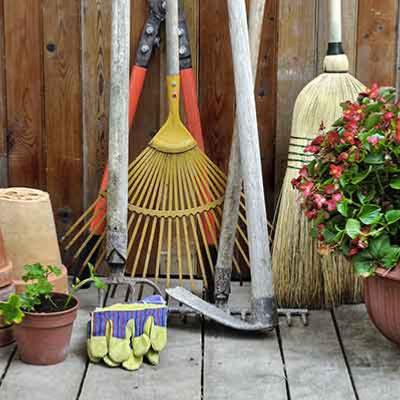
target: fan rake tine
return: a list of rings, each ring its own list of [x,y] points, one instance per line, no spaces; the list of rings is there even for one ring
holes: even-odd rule
[[[187,266],[190,280],[192,289],[193,290],[195,289],[194,280],[192,260],[191,254],[190,243],[188,228],[187,223],[186,216],[182,217],[183,226],[183,230],[185,242],[185,246],[187,262]],[[182,190],[183,186],[181,166],[178,166],[177,171],[177,175],[179,192],[179,196],[180,202],[182,209],[186,208],[185,198]]]
[[[81,275],[85,267],[88,263],[89,261],[104,239],[106,234],[106,232],[104,231],[101,236],[100,236],[87,257],[84,262],[83,262],[79,272],[79,275]]]
[[[208,285],[207,278],[205,268],[203,261],[197,233],[195,221],[193,215],[190,215],[189,218],[191,224],[193,237],[194,239],[195,245],[200,266],[203,279],[204,285],[207,289]],[[184,169],[184,175],[182,180],[183,184],[183,187],[187,203],[189,208],[193,207],[188,193],[192,194],[192,187],[187,186],[191,186],[187,181],[186,171]],[[188,165],[187,155],[185,153],[185,165]]]
[[[179,281],[181,286],[183,286],[183,274],[181,247],[180,243],[181,239],[180,234],[180,226],[179,228],[180,219],[179,217],[175,218],[176,232],[176,239],[177,255],[178,267]],[[179,204],[178,192],[177,181],[177,170],[176,159],[173,165],[173,185],[174,191],[173,189],[174,205],[175,209],[178,210],[182,209]]]
[[[71,234],[80,224],[93,210],[99,201],[103,196],[103,194],[102,192],[92,204],[78,219],[68,230],[65,234],[61,239],[61,242],[64,242],[68,236],[72,235]]]
[[[145,200],[144,199],[143,207],[147,207],[148,202],[150,197],[151,197],[149,206],[151,209],[154,205],[155,197],[157,192],[155,188],[159,187],[160,180],[162,176],[162,168],[160,168],[163,163],[161,158],[160,161],[154,169],[155,173],[152,178],[152,182],[148,190],[148,194]],[[144,225],[141,234],[141,239],[140,239],[136,254],[132,271],[132,276],[135,276],[138,264],[141,254],[148,227],[150,220],[150,216],[145,216]]]

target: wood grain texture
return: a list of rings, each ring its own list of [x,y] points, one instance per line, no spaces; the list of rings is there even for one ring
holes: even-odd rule
[[[381,85],[395,85],[396,43],[396,31],[398,4],[397,0],[382,0],[378,2],[373,0],[362,0],[362,6],[359,7],[358,26],[358,32],[357,73],[357,78],[362,82],[368,86],[375,82]]]
[[[204,400],[225,400],[263,399],[286,400],[285,379],[278,341],[275,333],[265,334],[261,333],[257,334],[240,332],[226,329],[210,322],[205,324],[204,350]],[[229,307],[250,307],[251,290],[250,285],[240,286],[233,282],[231,296],[229,300]]]
[[[398,377],[400,369],[400,349],[394,345],[382,336],[372,324],[369,319],[364,305],[358,305],[356,306],[343,306],[334,311],[335,313],[346,355],[348,360],[358,395],[360,400],[371,400],[375,399],[386,400],[390,400],[398,397]]]
[[[43,86],[42,75],[42,56],[41,5],[39,1],[29,0],[4,0],[5,62],[7,74],[7,115],[9,139],[9,185],[16,186],[25,186],[45,188],[46,179],[45,168],[46,161],[44,155],[46,150],[43,132],[43,122],[42,118],[44,113],[42,91]]]
[[[297,0],[280,0],[279,5],[279,26],[278,59],[277,120],[275,156],[275,199],[279,194],[282,182],[286,170],[289,141],[294,103],[299,91],[316,75],[316,45],[317,41],[316,34],[316,0],[303,1]]]
[[[278,0],[267,1],[264,16],[264,20],[259,57],[258,70],[256,78],[255,94],[257,110],[259,137],[261,150],[261,154],[267,210],[267,215],[271,221],[273,217],[274,203],[274,185],[275,181],[274,170],[274,156],[276,127],[277,105],[277,61],[278,39]]]
[[[0,187],[8,187],[8,157],[7,134],[7,119],[6,96],[6,79],[4,59],[5,59],[4,48],[5,41],[4,32],[4,1],[0,0],[0,61],[1,59],[0,68]]]
[[[47,190],[50,194],[52,202],[58,234],[62,235],[72,222],[76,220],[82,210],[82,152],[81,129],[80,39],[80,0],[73,0],[66,2],[62,0],[42,0],[43,16],[43,49],[44,53],[43,62],[44,68],[43,72],[46,116],[45,121],[47,149]]]
[[[351,383],[341,351],[339,343],[330,313],[325,311],[313,311],[310,316],[308,326],[304,326],[299,318],[294,318],[292,327],[282,324],[280,328],[291,399],[323,400],[334,400],[341,399],[352,400],[356,399],[352,389]]]
[[[342,2],[342,41],[344,50],[349,60],[350,69],[349,70],[351,74],[355,75],[357,48],[357,25],[359,0],[346,0]],[[329,1],[319,0],[318,3],[318,22],[317,26],[318,36],[318,49],[317,68],[319,74],[323,71],[323,61],[325,57],[327,49],[329,32]]]
[[[200,17],[200,39],[199,74],[200,86],[199,90],[200,100],[200,110],[204,133],[206,154],[226,173],[229,158],[234,116],[234,90],[232,58],[230,44],[228,22],[227,6],[225,1],[201,0],[199,9]]]
[[[84,169],[83,176],[83,201],[85,208],[96,198],[100,185],[101,179],[107,159],[108,145],[108,118],[109,96],[111,33],[111,2],[107,0],[81,0],[82,21],[81,25],[82,33],[82,126],[83,160]]]

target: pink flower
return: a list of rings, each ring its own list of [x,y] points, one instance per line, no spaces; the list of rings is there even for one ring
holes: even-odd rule
[[[330,174],[333,178],[338,179],[342,176],[344,168],[340,165],[330,164]]]
[[[360,248],[356,247],[354,247],[349,251],[348,255],[351,257],[359,253],[360,252]]]
[[[386,112],[385,114],[384,112],[383,118],[385,122],[389,122],[393,117],[393,113],[391,112]]]
[[[317,215],[317,210],[313,209],[311,210],[309,210],[305,211],[305,216],[309,219],[315,219]]]
[[[335,192],[332,196],[332,200],[336,201],[337,202],[341,201],[342,197],[342,194],[338,192],[336,194]]]
[[[377,136],[369,136],[367,140],[368,142],[369,143],[373,145],[374,146],[378,145],[378,144],[380,140],[381,139]]]
[[[311,195],[314,188],[314,184],[310,181],[307,181],[307,182],[300,185],[299,188],[303,193],[303,194],[306,198],[310,196]]]
[[[349,131],[345,131],[343,134],[343,138],[345,141],[346,142],[352,145],[356,144],[355,143],[355,136],[353,132]]]
[[[306,178],[308,177],[308,170],[307,166],[303,166],[300,170],[299,173],[300,176]]]
[[[310,145],[309,145],[304,148],[304,153],[308,153],[317,154],[320,150],[320,146]]]
[[[324,197],[319,194],[315,194],[313,199],[314,203],[317,207],[319,209],[321,209],[327,201],[325,197]]]
[[[327,201],[326,202],[326,206],[328,211],[331,212],[336,210],[337,206],[337,201],[333,200],[335,199],[331,199]]]
[[[349,158],[349,154],[347,152],[344,152],[340,153],[338,157],[338,161],[345,161]]]
[[[333,194],[336,190],[336,186],[333,184],[329,184],[325,186],[324,191],[325,194]]]
[[[327,134],[328,143],[332,146],[338,143],[339,141],[339,134],[335,131],[332,131]]]

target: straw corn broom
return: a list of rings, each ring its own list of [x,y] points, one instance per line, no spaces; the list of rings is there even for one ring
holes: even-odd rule
[[[175,253],[180,281],[187,275],[193,284],[196,271],[192,253],[196,255],[204,285],[208,285],[208,271],[213,272],[214,268],[210,245],[210,241],[216,249],[221,222],[226,177],[219,169],[198,147],[196,143],[181,121],[179,115],[179,70],[177,30],[168,25],[171,15],[167,19],[168,78],[167,82],[170,113],[166,123],[152,140],[149,145],[129,166],[128,199],[129,206],[128,229],[129,233],[128,250],[128,264],[131,268],[131,276],[146,276],[151,272],[158,278],[163,274],[167,277],[166,285],[169,286],[173,260]],[[64,237],[67,250],[76,247],[74,258],[78,259],[93,237],[96,226],[88,236],[87,231],[94,220],[103,225],[105,216],[98,218],[95,212],[91,218],[86,219],[96,208],[96,204],[107,195],[104,191],[69,230]],[[238,254],[233,261],[236,271],[240,272],[240,264],[249,265],[248,250],[248,243],[245,231],[240,224],[246,224],[244,203],[241,202],[240,222],[237,227],[235,246]],[[104,231],[100,236],[83,262],[81,271],[95,253],[99,251],[95,269],[99,268],[106,255]],[[168,12],[176,13],[177,9],[173,7]],[[162,272],[162,259],[166,261]]]
[[[304,148],[317,134],[322,121],[327,128],[339,117],[341,112],[340,103],[347,100],[355,100],[357,95],[366,87],[348,73],[349,64],[341,43],[341,0],[330,0],[330,35],[327,55],[324,60],[324,72],[307,84],[297,97],[294,108],[287,169],[282,188],[273,249],[273,262],[274,282],[278,303],[282,306],[298,306],[317,307],[327,304],[353,303],[360,299],[360,282],[356,277],[349,262],[343,256],[337,255],[322,256],[318,254],[316,243],[311,236],[311,223],[307,220],[299,206],[297,195],[291,185],[291,180],[296,177],[303,164],[311,160],[311,156],[304,154]]]

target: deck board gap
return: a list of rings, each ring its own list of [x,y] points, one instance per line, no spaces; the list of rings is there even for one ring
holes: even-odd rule
[[[282,362],[282,366],[285,380],[285,384],[287,397],[287,400],[291,400],[290,386],[287,371],[284,352],[283,348],[281,335],[279,325],[276,329],[276,333],[278,341],[279,349],[281,357]]]
[[[17,349],[17,348],[15,345],[14,348],[9,357],[5,369],[4,367],[4,371],[0,378],[0,388],[5,378],[11,364],[15,356]]]
[[[334,327],[337,337],[338,341],[343,357],[350,380],[351,384],[356,400],[360,400],[356,387],[350,365],[345,349],[336,318],[335,313],[333,307],[330,311],[331,314]]]
[[[83,388],[83,387],[87,373],[90,361],[87,359],[86,363],[85,368],[82,375],[82,379],[79,386],[78,392],[76,398],[76,400],[78,400],[80,399]]]

